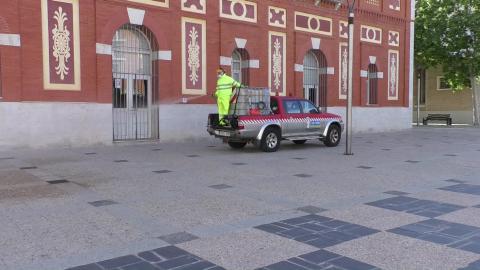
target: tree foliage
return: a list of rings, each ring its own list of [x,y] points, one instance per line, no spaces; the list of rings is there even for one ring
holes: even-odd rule
[[[416,7],[416,20],[415,25],[416,29],[415,42],[415,61],[417,68],[427,68],[439,65],[443,66],[446,79],[454,89],[463,89],[464,87],[472,85],[474,79],[480,77],[480,0],[417,0]]]

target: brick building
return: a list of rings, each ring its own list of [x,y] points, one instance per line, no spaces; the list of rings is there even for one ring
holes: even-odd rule
[[[215,90],[215,71],[220,64],[237,79],[250,86],[270,86],[272,94],[304,96],[330,112],[344,114],[346,101],[347,25],[347,11],[345,5],[335,11],[334,4],[323,1],[316,5],[314,0],[91,0],[0,0],[0,146],[40,146],[53,144],[76,145],[140,139],[181,140],[206,136],[205,125],[207,113],[215,110],[210,94]],[[411,78],[412,20],[413,6],[410,0],[357,0],[354,45],[354,131],[381,131],[409,128],[411,121]]]

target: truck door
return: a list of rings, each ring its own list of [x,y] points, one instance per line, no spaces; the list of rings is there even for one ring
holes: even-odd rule
[[[293,100],[284,100],[283,105],[285,113],[284,118],[282,122],[282,134],[285,136],[295,136],[303,134],[305,132],[306,124],[302,113],[300,101],[291,99]]]
[[[300,102],[303,114],[305,121],[305,128],[304,132],[310,135],[318,134],[322,133],[323,130],[325,125],[324,121],[319,118],[321,114],[317,107],[311,102],[307,100],[301,100]]]

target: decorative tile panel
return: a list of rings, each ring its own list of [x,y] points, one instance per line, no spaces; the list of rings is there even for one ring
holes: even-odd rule
[[[361,41],[379,44],[383,43],[382,42],[382,29],[375,27],[363,25],[361,27]]]
[[[150,5],[162,7],[169,7],[169,0],[126,0],[132,2],[133,2]]]
[[[339,34],[340,38],[348,38],[349,31],[348,26],[348,22],[346,21],[339,21]]]
[[[191,12],[205,14],[206,12],[206,0],[182,0],[181,3],[181,8],[182,10]]]
[[[277,93],[280,95],[286,95],[286,34],[284,33],[274,32],[270,31],[269,34],[269,86],[272,93]]]
[[[78,0],[42,0],[42,27],[43,49],[43,72],[44,88],[51,90],[80,90],[81,86],[80,55],[79,9],[79,5]]]
[[[395,31],[389,31],[388,39],[388,43],[390,46],[394,46],[398,47],[400,43],[400,33]]]
[[[332,34],[332,19],[324,17],[314,15],[300,12],[295,12],[295,30],[303,31],[313,33],[326,35],[331,36]]]
[[[182,17],[182,94],[187,94],[202,95],[206,94],[206,22],[202,20]]]
[[[249,1],[243,0],[220,0],[220,17],[237,20],[257,23],[257,3]]]
[[[399,51],[393,50],[389,50],[388,57],[389,57],[388,64],[388,100],[398,100],[398,92],[399,70]]]
[[[348,83],[348,43],[343,42],[339,44],[339,99],[347,99]]]
[[[268,12],[268,24],[271,26],[286,28],[287,13],[286,9],[270,6],[269,5]]]
[[[392,10],[399,11],[401,10],[400,1],[401,0],[388,0],[389,2],[389,8]]]

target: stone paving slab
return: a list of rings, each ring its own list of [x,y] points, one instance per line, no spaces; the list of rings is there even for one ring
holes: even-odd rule
[[[430,200],[439,202],[452,204],[462,206],[466,206],[468,207],[480,204],[480,196],[470,194],[454,192],[443,190],[435,189],[437,190],[431,190],[417,193],[408,195],[410,197],[426,200]]]
[[[244,270],[250,270],[267,265],[316,250],[314,247],[254,229],[250,229],[211,238],[194,240],[183,244],[177,245],[181,248],[208,260],[227,269]]]
[[[473,253],[458,250],[428,242],[394,234],[386,232],[382,232],[341,244],[333,247],[327,248],[328,251],[332,252],[379,267],[386,270],[413,270],[422,269],[449,270],[467,266],[470,263],[478,259],[480,257]]]
[[[386,230],[427,219],[427,218],[412,214],[395,211],[367,205],[358,205],[344,209],[340,209],[322,212],[322,215],[329,217],[361,225],[379,230]]]

